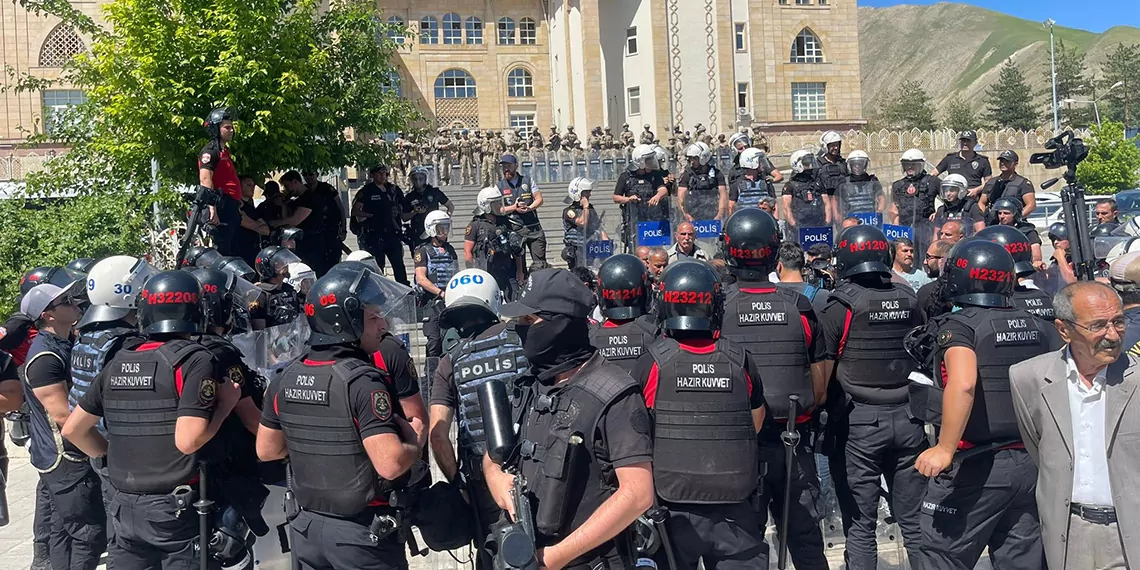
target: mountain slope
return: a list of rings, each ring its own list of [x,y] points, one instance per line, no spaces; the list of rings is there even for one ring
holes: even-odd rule
[[[927,6],[904,5],[887,8],[859,8],[862,90],[865,116],[872,117],[881,102],[892,95],[892,90],[908,79],[916,79],[924,85],[941,112],[942,103],[956,94],[971,102],[976,112],[982,111],[985,89],[997,79],[999,67],[1011,56],[1038,93],[1044,93],[1049,87],[1046,75],[1049,65],[1049,32],[1041,24],[985,9],[961,4],[939,3]],[[1086,53],[1086,68],[1092,72],[1099,70],[1100,64],[1117,43],[1140,43],[1140,28],[1117,26],[1101,34],[1057,26],[1054,35],[1068,47],[1076,46]],[[1042,95],[1036,99],[1044,117],[1049,105],[1049,96]]]

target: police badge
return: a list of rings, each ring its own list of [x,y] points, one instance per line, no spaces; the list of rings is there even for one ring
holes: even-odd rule
[[[392,409],[390,397],[387,391],[379,390],[371,392],[373,409],[374,414],[380,421],[386,421],[391,418]]]
[[[215,400],[216,388],[216,383],[214,379],[210,378],[206,378],[201,381],[199,392],[199,403],[204,406],[212,406]]]
[[[241,367],[236,365],[231,367],[227,371],[227,376],[230,382],[240,386],[244,383],[244,375],[242,372]]]
[[[953,336],[951,330],[941,330],[937,338],[939,346],[944,347],[950,343]]]

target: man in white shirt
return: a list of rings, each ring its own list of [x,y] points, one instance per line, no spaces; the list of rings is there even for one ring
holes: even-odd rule
[[[692,223],[688,222],[684,222],[678,225],[675,238],[675,243],[668,249],[669,263],[681,260],[691,259],[708,262],[712,260],[712,256],[697,245],[696,240],[696,232]]]

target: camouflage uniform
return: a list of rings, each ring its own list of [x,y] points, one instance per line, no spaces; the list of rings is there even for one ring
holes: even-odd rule
[[[460,167],[460,177],[462,185],[469,185],[474,183],[474,143],[469,137],[468,131],[466,129],[461,132],[461,137],[456,144],[458,151]]]
[[[610,127],[606,127],[604,134],[601,139],[601,147],[603,151],[615,149],[617,145],[614,137],[611,131]]]
[[[393,141],[395,169],[397,173],[402,174],[406,173],[408,169],[408,159],[409,159],[407,147],[408,142],[405,138],[405,132],[399,132],[397,136]]]
[[[653,144],[656,138],[654,133],[653,133],[649,124],[645,124],[639,140],[640,144]]]
[[[635,139],[634,135],[629,129],[629,124],[623,124],[622,131],[620,134],[620,138],[621,144],[624,148],[629,149],[633,148]]]
[[[547,151],[557,152],[562,149],[561,137],[559,134],[555,125],[551,125],[550,130],[551,131],[547,140],[546,147]]]
[[[569,125],[567,128],[567,132],[562,136],[562,146],[571,150],[577,150],[581,149],[581,144],[577,134],[575,133],[573,125]]]
[[[544,145],[543,137],[540,132],[536,129],[532,129],[530,133],[529,140],[528,148],[532,150],[542,150]]]

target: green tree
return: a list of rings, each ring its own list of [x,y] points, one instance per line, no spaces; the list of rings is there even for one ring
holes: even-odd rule
[[[1134,125],[1140,105],[1140,44],[1127,45],[1120,42],[1107,57],[1101,67],[1100,96],[1102,119],[1119,121],[1129,126]]]
[[[914,80],[908,80],[903,83],[895,94],[881,104],[877,117],[879,123],[883,128],[904,129],[932,130],[936,128],[936,123],[934,117],[934,108],[930,97],[920,83]]]
[[[1034,103],[1033,92],[1020,69],[1010,57],[1001,68],[997,82],[986,89],[987,120],[995,127],[1027,130],[1039,127],[1040,119]]]
[[[1140,147],[1137,147],[1138,138],[1126,139],[1124,124],[1106,120],[1101,128],[1095,125],[1091,126],[1091,134],[1087,143],[1089,150],[1088,156],[1078,167],[1078,178],[1086,187],[1091,194],[1111,194],[1121,190],[1136,188],[1140,177]]]
[[[1089,80],[1085,78],[1085,54],[1076,47],[1066,47],[1063,39],[1057,39],[1055,54],[1056,74],[1056,96],[1061,124],[1070,127],[1087,127],[1094,119],[1091,107],[1083,103],[1065,103],[1065,99],[1086,99],[1090,91]],[[1052,82],[1050,62],[1047,55],[1044,63],[1045,89],[1044,96],[1048,103],[1046,113],[1050,125],[1052,121]]]
[[[974,111],[967,102],[960,97],[956,95],[948,100],[945,104],[942,112],[943,116],[943,126],[953,131],[958,132],[976,129],[978,124],[977,118]]]

